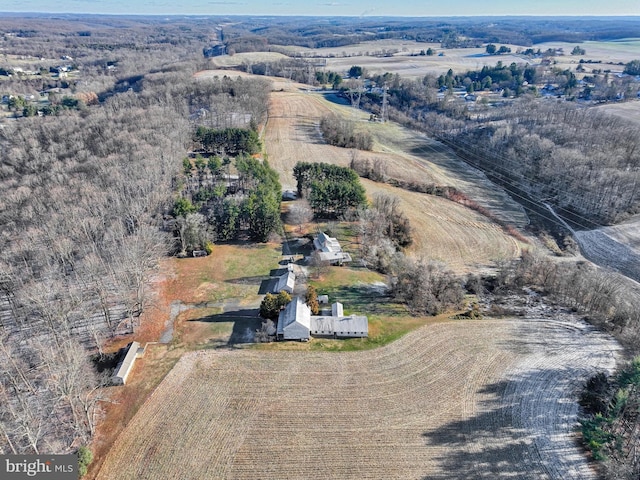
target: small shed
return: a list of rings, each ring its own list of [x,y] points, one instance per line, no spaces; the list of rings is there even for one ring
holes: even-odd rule
[[[133,341],[126,348],[123,356],[116,368],[112,377],[112,383],[115,385],[125,385],[136,359],[142,357],[144,354],[144,348],[141,348],[139,342]]]

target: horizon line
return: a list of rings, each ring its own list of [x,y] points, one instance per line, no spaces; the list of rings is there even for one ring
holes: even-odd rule
[[[73,12],[16,11],[0,11],[0,16],[7,14],[16,15],[49,15],[92,16],[137,17],[174,17],[178,18],[191,17],[223,17],[272,18],[300,17],[313,18],[391,18],[416,19],[461,18],[575,18],[619,18],[640,19],[640,14],[624,15],[626,14],[610,14],[606,15],[594,14],[570,15],[560,14],[550,15],[528,14],[494,14],[472,15],[355,15],[349,15],[295,14],[210,14],[194,13],[190,14],[172,13],[117,13]]]

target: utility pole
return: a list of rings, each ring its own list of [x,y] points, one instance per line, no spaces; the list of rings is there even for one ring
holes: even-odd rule
[[[388,100],[387,97],[388,86],[385,82],[383,89],[383,96],[381,113],[381,117],[380,122],[385,123],[387,119]]]

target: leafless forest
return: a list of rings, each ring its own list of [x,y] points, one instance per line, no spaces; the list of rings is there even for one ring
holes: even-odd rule
[[[483,44],[489,34],[483,27],[456,23],[448,29],[421,23],[407,30],[393,22],[385,33],[355,35],[351,21],[296,30],[296,20],[276,21],[267,29],[259,19],[231,25],[211,19],[174,19],[113,17],[52,19],[0,17],[0,92],[4,96],[0,122],[0,453],[62,453],[89,444],[100,416],[101,388],[107,380],[96,372],[89,354],[101,353],[108,339],[135,331],[152,300],[149,284],[160,258],[177,249],[168,217],[185,179],[181,177],[196,127],[223,128],[261,124],[268,112],[270,83],[254,77],[200,79],[193,74],[208,67],[207,50],[223,43],[230,53],[263,50],[286,52],[287,43],[315,47],[372,39],[404,38],[441,43],[443,48]],[[491,107],[480,103],[471,108],[438,95],[438,79],[429,75],[419,82],[385,74],[356,82],[350,82],[343,92],[345,102],[356,88],[360,106],[379,114],[385,97],[385,117],[429,132],[508,189],[552,205],[578,230],[619,222],[640,212],[640,138],[636,126],[581,105],[522,95]],[[634,293],[614,275],[580,264],[568,266],[526,254],[519,262],[501,268],[490,286],[497,293],[533,287],[619,336],[631,354],[636,352],[640,320],[633,300]],[[321,63],[296,58],[276,64],[242,65],[249,73],[282,76],[316,85],[324,78]],[[406,302],[423,311],[436,311],[420,289],[401,288],[409,278],[429,269],[420,262],[407,263],[397,289]],[[524,46],[543,39],[513,20],[490,32],[506,42],[520,40]],[[463,293],[448,287],[457,280],[448,276],[442,281],[442,305],[458,305]],[[581,35],[609,36],[615,28],[607,22],[600,27],[588,23]],[[571,21],[564,27],[553,24],[553,38],[576,39]],[[629,444],[637,444],[635,417]],[[476,279],[477,294],[481,297],[486,286]],[[637,473],[638,462],[633,458],[629,468]],[[379,245],[393,253],[395,245]],[[376,148],[370,138],[366,148]]]
[[[4,58],[4,63],[28,56],[29,68],[35,70],[64,56],[74,59],[79,76],[61,81],[40,75],[33,78],[7,78],[0,88],[15,95],[62,87],[60,96],[94,92],[101,102],[49,116],[9,119],[0,125],[0,369],[0,453],[66,452],[89,442],[99,415],[96,406],[102,400],[98,388],[104,380],[95,373],[87,352],[100,352],[107,338],[134,330],[149,301],[148,282],[160,258],[172,248],[172,234],[163,230],[163,216],[172,204],[177,174],[190,146],[194,115],[206,109],[202,123],[223,127],[238,113],[258,121],[265,114],[266,82],[248,80],[199,82],[193,78],[201,57],[204,35],[182,35],[179,25],[169,28],[117,20],[78,33],[78,25],[52,21],[27,20],[21,30],[17,21],[3,21],[0,30],[21,33],[3,37],[3,51],[18,57]]]

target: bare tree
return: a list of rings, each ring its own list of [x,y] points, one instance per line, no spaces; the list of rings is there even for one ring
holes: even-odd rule
[[[298,226],[298,231],[302,231],[303,225],[313,220],[313,212],[307,200],[305,199],[299,199],[292,204],[289,208],[287,215],[287,219],[289,223]]]

